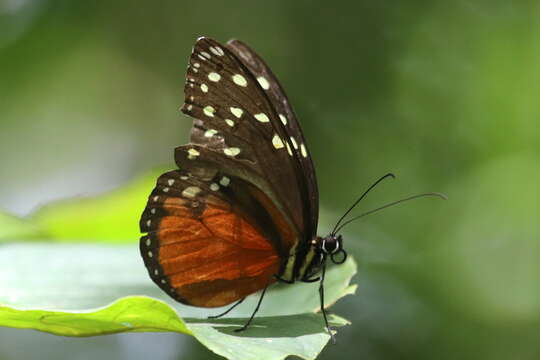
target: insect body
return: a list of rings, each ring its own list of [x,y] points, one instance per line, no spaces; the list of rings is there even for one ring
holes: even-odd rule
[[[246,296],[262,290],[259,305],[266,288],[274,282],[319,281],[321,307],[327,329],[328,323],[324,307],[324,279],[327,261],[341,265],[346,258],[342,237],[337,235],[339,222],[327,237],[317,237],[319,196],[314,167],[300,126],[282,87],[267,65],[255,52],[242,42],[233,40],[224,45],[208,38],[199,38],[189,59],[182,111],[193,119],[190,142],[175,149],[175,158],[178,168],[160,176],[141,217],[140,228],[144,235],[140,242],[141,253],[151,278],[164,291],[181,303],[202,307],[219,307],[234,303],[239,304]],[[249,325],[252,317],[242,329]]]

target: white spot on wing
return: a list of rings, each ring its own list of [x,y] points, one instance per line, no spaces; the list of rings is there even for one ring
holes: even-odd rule
[[[211,183],[210,188],[213,191],[218,191],[219,189],[219,185],[215,183]]]
[[[264,76],[261,76],[257,77],[257,80],[261,86],[264,90],[268,90],[270,87],[270,85],[266,78]]]
[[[204,137],[210,138],[216,134],[217,132],[217,130],[213,129],[209,129],[204,133]]]
[[[153,201],[156,202],[158,201],[159,197],[160,196],[154,196]]]
[[[146,223],[147,227],[150,227],[151,225],[151,220],[148,220]]]
[[[260,122],[265,123],[270,121],[267,115],[263,113],[258,113],[260,114],[255,114],[254,117]]]
[[[243,111],[241,108],[235,107],[230,107],[230,110],[232,114],[238,118],[242,117]]]
[[[284,146],[284,145],[279,135],[275,134],[272,140],[272,142],[273,146],[277,149],[283,148]]]
[[[194,159],[200,155],[200,152],[193,148],[192,148],[187,151],[188,153],[188,159]]]
[[[190,187],[186,187],[182,192],[182,196],[186,197],[187,198],[194,198],[201,190],[199,187],[195,186],[188,186]]]
[[[233,127],[235,125],[234,121],[229,119],[225,119],[225,121],[227,124],[228,125],[231,127]]]
[[[210,50],[213,54],[214,54],[218,56],[223,56],[224,54],[224,50],[217,46],[213,47],[211,45]]]
[[[285,143],[285,144],[289,155],[292,156],[293,154],[290,146],[288,142]]]
[[[203,110],[204,114],[209,117],[214,117],[214,113],[217,111],[211,106],[206,106]]]
[[[146,246],[150,246],[151,244],[151,239],[149,238],[147,238],[145,242]]]
[[[287,119],[283,114],[279,114],[279,117],[281,121],[284,124],[282,125],[287,125]]]
[[[208,74],[209,81],[210,80],[214,82],[218,82],[221,78],[221,77],[218,73],[214,72],[212,72]]]
[[[234,83],[240,86],[245,87],[247,86],[247,81],[243,76],[239,74],[236,74],[232,76],[232,79]]]
[[[296,141],[294,137],[291,136],[290,139],[292,144],[295,149],[298,149],[298,146]]]
[[[208,53],[204,51],[203,52],[202,50],[201,55],[208,59],[212,58],[210,57],[212,56]]]
[[[230,179],[228,177],[224,176],[223,176],[219,182],[222,186],[228,186],[230,183]]]
[[[171,186],[174,184],[175,180],[173,179],[169,179],[168,181],[168,185]]]
[[[241,152],[240,148],[234,147],[229,147],[231,148],[226,148],[223,150],[224,152],[227,156],[231,156],[233,157],[237,155]]]
[[[164,189],[163,187],[163,192],[167,193],[169,190],[168,186],[167,188],[166,186]]]
[[[192,65],[196,68],[199,68],[200,66],[200,64],[196,62]]]
[[[301,149],[301,153],[303,157],[307,158],[307,154],[308,156],[307,151],[305,145],[302,143],[300,147]]]
[[[208,91],[208,86],[206,84],[202,83],[200,86],[202,92],[207,93]]]

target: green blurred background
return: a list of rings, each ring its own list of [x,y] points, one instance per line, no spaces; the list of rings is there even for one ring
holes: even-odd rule
[[[164,1],[156,2],[134,1],[0,0],[0,208],[21,216],[52,200],[97,194],[111,190],[156,167],[173,168],[173,148],[187,141],[190,121],[177,110],[183,101],[184,73],[193,42],[201,34],[223,41],[236,37],[248,43],[265,58],[284,85],[300,119],[316,165],[320,188],[322,214],[320,232],[323,236],[346,207],[376,178],[391,170],[399,177],[377,188],[356,212],[417,192],[440,191],[449,195],[450,201],[418,200],[364,219],[345,229],[346,248],[359,260],[358,293],[341,301],[333,310],[354,322],[339,332],[338,345],[325,348],[320,359],[540,359],[540,229],[538,224],[540,171],[540,3],[536,1],[271,1]],[[87,339],[62,338],[27,330],[0,329],[0,359],[210,359],[218,358],[189,337],[173,334],[126,334]]]

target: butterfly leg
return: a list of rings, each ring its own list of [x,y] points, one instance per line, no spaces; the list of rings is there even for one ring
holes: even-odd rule
[[[323,259],[322,269],[322,273],[320,279],[319,291],[320,297],[320,303],[321,311],[323,315],[326,328],[326,329],[330,336],[333,344],[337,343],[336,342],[334,335],[333,335],[331,327],[329,325],[325,308],[324,307],[324,281],[326,269],[326,265]]]
[[[229,308],[224,312],[220,314],[211,316],[208,316],[208,319],[216,319],[221,317],[227,314],[237,306],[242,303],[245,299],[245,297],[241,299]]]
[[[320,281],[321,277],[318,277],[310,279],[306,277],[305,277],[300,280],[303,282],[310,283]]]
[[[293,284],[294,282],[294,280],[287,280],[283,278],[276,274],[273,276],[280,282],[286,283],[289,284]]]
[[[245,324],[245,325],[238,329],[233,330],[236,332],[238,332],[246,330],[252,321],[254,317],[258,311],[260,306],[262,302],[262,300],[268,287],[268,284],[263,290],[257,304],[255,309],[248,321]]]

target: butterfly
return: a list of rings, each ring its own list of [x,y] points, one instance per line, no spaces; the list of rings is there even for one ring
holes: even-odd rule
[[[251,294],[262,291],[257,307],[248,321],[240,330],[246,329],[254,318],[268,286],[276,282],[319,282],[320,304],[326,328],[333,339],[324,305],[324,282],[327,262],[342,264],[347,258],[342,236],[337,234],[340,222],[367,192],[342,217],[328,236],[317,236],[319,197],[315,169],[302,130],[283,88],[261,57],[241,41],[233,40],[224,45],[202,36],[195,43],[187,68],[184,103],[181,110],[193,119],[189,143],[175,148],[175,159],[178,169],[165,173],[159,177],[140,220],[141,237],[140,251],[151,279],[172,298],[184,304],[207,308],[234,305],[216,318],[226,314]]]

